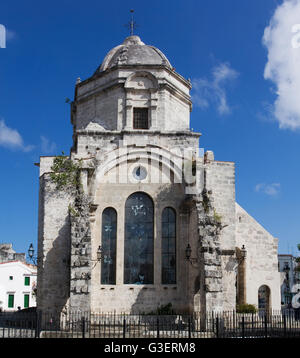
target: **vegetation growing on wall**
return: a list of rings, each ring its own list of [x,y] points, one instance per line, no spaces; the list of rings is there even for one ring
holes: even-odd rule
[[[55,183],[57,190],[63,190],[68,191],[74,194],[76,191],[80,191],[81,187],[80,177],[81,163],[81,159],[76,163],[68,157],[63,154],[54,158],[53,164],[51,168],[51,172],[50,177],[53,183]]]

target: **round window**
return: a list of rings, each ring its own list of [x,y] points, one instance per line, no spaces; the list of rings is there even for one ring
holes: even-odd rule
[[[140,180],[140,181],[146,178],[147,176],[147,171],[144,167],[140,166],[136,167],[133,171],[133,175],[136,180]]]

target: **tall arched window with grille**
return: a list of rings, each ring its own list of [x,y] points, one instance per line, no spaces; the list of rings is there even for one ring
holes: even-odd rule
[[[154,212],[153,201],[148,195],[142,192],[136,192],[129,196],[125,205],[125,223],[124,266],[124,284],[153,284],[154,268],[154,230],[153,226],[154,218],[153,219]]]
[[[103,256],[101,262],[101,284],[109,284],[113,285],[116,284],[116,247],[117,225],[117,214],[115,209],[109,207],[104,210],[102,214],[102,241],[101,243]]]
[[[172,208],[168,207],[163,210],[162,217],[162,284],[176,284],[176,211]]]

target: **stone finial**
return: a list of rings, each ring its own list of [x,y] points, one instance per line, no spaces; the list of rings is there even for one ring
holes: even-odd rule
[[[80,77],[79,76],[76,81],[76,85],[82,82],[81,81]]]

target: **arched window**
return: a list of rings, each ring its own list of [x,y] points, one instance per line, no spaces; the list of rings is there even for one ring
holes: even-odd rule
[[[124,271],[124,284],[153,284],[153,273],[154,269],[153,265],[154,243],[153,214],[154,212],[152,199],[147,194],[140,192],[136,192],[128,197],[125,207],[125,240]]]
[[[263,285],[259,287],[258,294],[258,309],[264,311],[268,311],[270,308],[270,293],[271,293],[270,289],[267,285]]]
[[[163,210],[162,217],[162,284],[176,284],[176,213],[174,209],[168,207]]]
[[[117,223],[117,214],[114,208],[106,208],[102,214],[102,240],[101,245],[102,247],[103,257],[101,261],[101,284],[116,284],[116,245]]]

